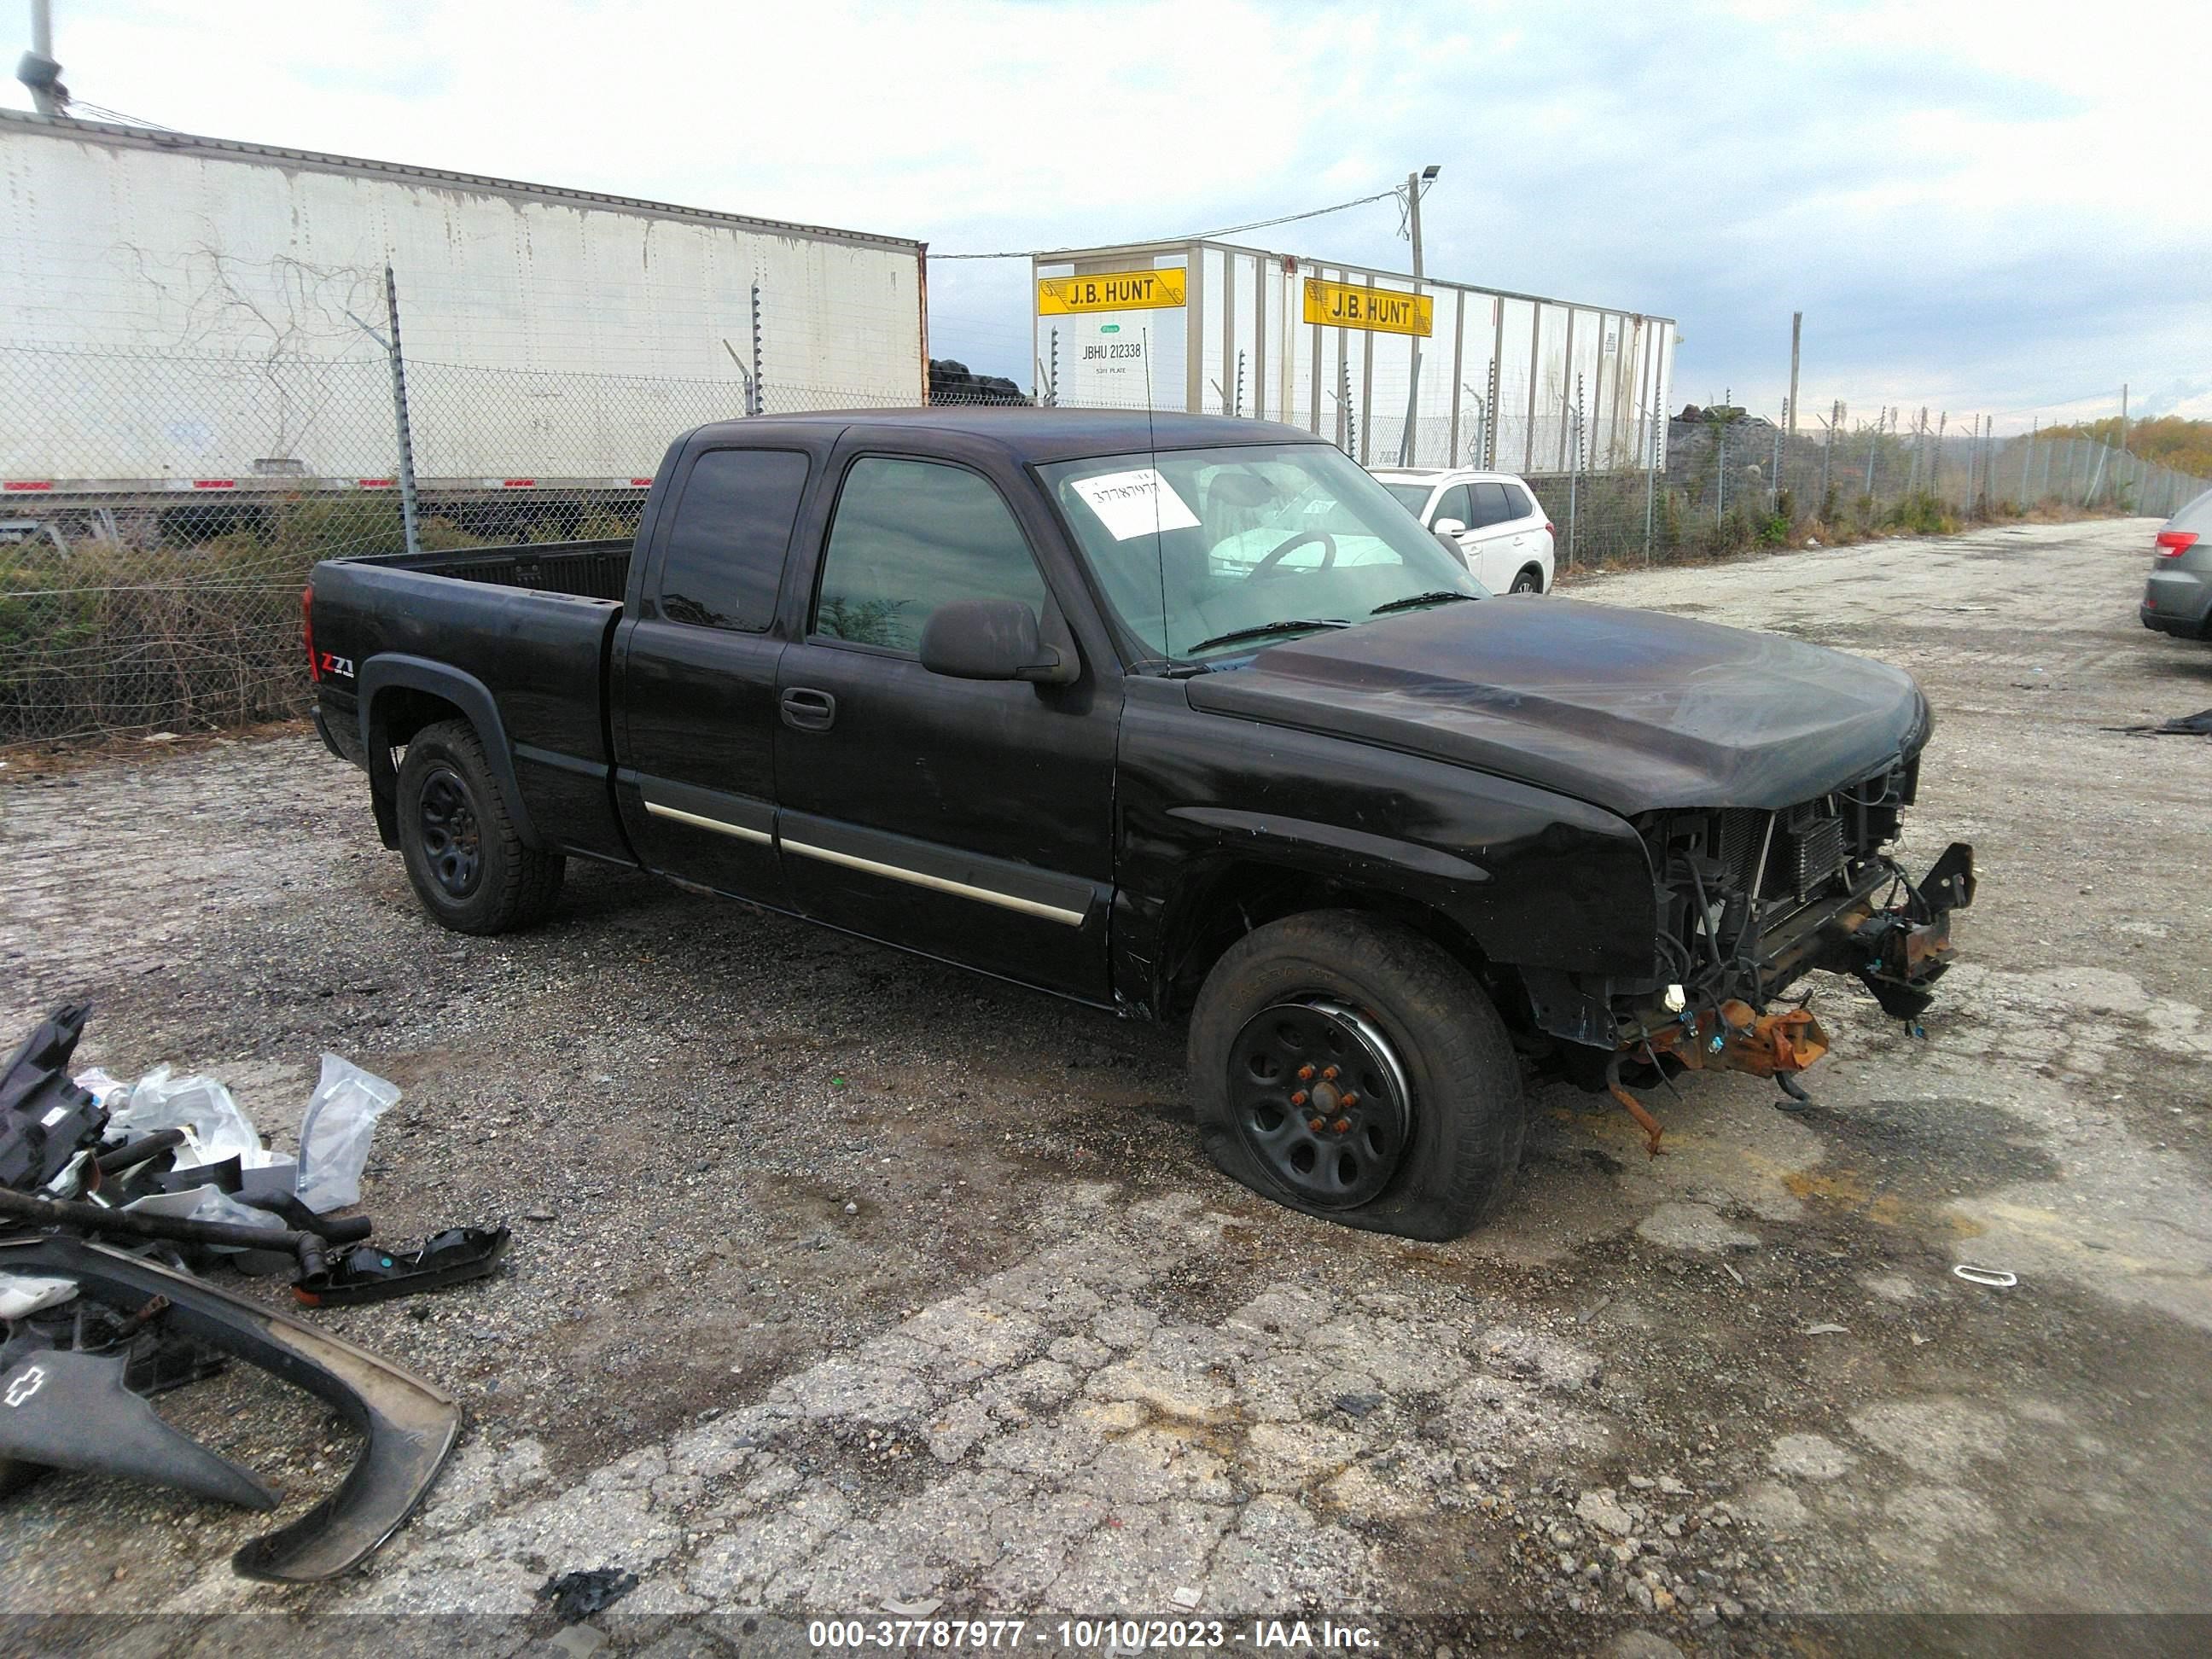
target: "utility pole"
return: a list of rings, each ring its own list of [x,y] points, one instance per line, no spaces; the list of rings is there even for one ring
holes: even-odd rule
[[[2129,428],[2129,386],[2123,383],[2119,434],[2119,448],[2124,454],[2127,452]]]
[[[30,92],[36,113],[49,119],[65,114],[70,94],[59,78],[61,65],[54,59],[50,0],[32,0],[32,47],[19,61],[16,77]]]
[[[1437,176],[1441,167],[1432,163],[1419,173],[1409,173],[1407,182],[1408,224],[1415,296],[1419,296],[1424,270],[1420,206],[1423,186]],[[1420,336],[1409,334],[1409,382],[1407,408],[1398,459],[1401,468],[1414,463],[1420,368]]]

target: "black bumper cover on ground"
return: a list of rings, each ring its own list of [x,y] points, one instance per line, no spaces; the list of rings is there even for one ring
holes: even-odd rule
[[[364,1437],[361,1454],[337,1491],[291,1524],[247,1543],[233,1559],[241,1576],[282,1583],[326,1579],[356,1566],[395,1533],[422,1500],[458,1439],[463,1413],[453,1395],[349,1343],[183,1274],[103,1246],[63,1237],[40,1236],[0,1240],[0,1271],[58,1275],[76,1280],[85,1296],[120,1309],[138,1309],[157,1296],[170,1304],[163,1316],[180,1332],[246,1361],[319,1398],[352,1424]],[[160,1464],[143,1472],[146,1479],[173,1485],[175,1471]],[[24,1446],[17,1455],[40,1462],[37,1449]]]

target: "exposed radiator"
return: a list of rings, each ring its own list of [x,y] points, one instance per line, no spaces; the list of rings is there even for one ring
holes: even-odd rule
[[[1781,840],[1782,867],[1789,872],[1796,896],[1802,900],[1843,870],[1844,857],[1844,831],[1840,817],[1830,816],[1813,818],[1791,828]]]

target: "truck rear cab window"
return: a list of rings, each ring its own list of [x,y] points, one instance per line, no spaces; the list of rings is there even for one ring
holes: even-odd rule
[[[916,652],[923,626],[939,605],[960,599],[1011,599],[1028,603],[1042,614],[1048,593],[1020,528],[997,489],[981,476],[949,464],[877,456],[859,459],[845,477],[825,552],[812,629],[816,635],[909,653]]]
[[[809,459],[800,452],[726,448],[698,456],[683,488],[666,540],[659,590],[660,613],[670,621],[748,632],[763,632],[773,618],[789,539],[806,480]]]

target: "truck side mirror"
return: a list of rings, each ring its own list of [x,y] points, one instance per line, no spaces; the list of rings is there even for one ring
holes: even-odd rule
[[[1043,638],[1036,613],[1026,603],[1005,599],[951,601],[936,608],[925,625],[919,643],[919,658],[926,670],[951,678],[975,680],[1022,680],[1064,684],[1077,678],[1079,666],[1073,644],[1063,626],[1052,629],[1058,638],[1048,644]]]

